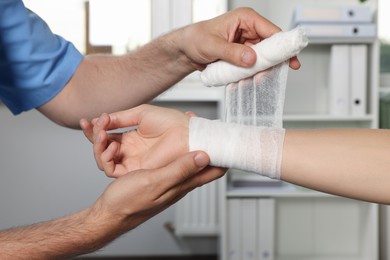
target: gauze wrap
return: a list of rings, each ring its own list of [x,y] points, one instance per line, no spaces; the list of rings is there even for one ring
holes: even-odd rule
[[[282,119],[288,70],[288,60],[299,53],[308,43],[305,32],[300,26],[288,32],[280,32],[254,46],[257,56],[257,63],[251,68],[243,68],[221,61],[209,65],[201,74],[202,81],[210,86],[226,85],[226,100],[225,104],[226,110],[225,122],[213,121],[194,117],[190,119],[189,132],[189,144],[190,150],[204,150],[210,157],[210,165],[238,169],[265,175],[271,178],[280,179],[282,154],[285,131],[282,126]]]
[[[224,61],[219,61],[209,64],[202,72],[200,76],[203,83],[207,86],[222,86],[251,76],[260,71],[263,71],[271,67],[289,59],[294,56],[295,56],[304,48],[308,45],[308,39],[304,30],[302,27],[298,26],[292,30],[285,32],[279,32],[268,38],[252,46],[257,55],[256,63],[252,67],[248,68],[240,67]]]
[[[226,86],[225,107],[225,118],[226,122],[235,123],[245,125],[261,126],[277,128],[282,128],[283,112],[288,71],[288,62],[286,61],[264,71],[258,73],[252,77],[243,79],[239,81]]]
[[[237,124],[218,121],[214,121],[197,117],[190,118],[189,131],[189,146],[191,151],[198,150],[206,151],[210,158],[210,165],[214,166],[238,169],[265,175],[271,178],[280,179],[280,173],[281,159],[285,130],[281,128],[246,126]]]

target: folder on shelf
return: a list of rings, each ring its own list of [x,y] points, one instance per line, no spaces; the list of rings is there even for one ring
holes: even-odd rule
[[[241,240],[242,242],[241,235],[241,204],[240,199],[229,199],[227,205],[227,247],[228,245],[227,254],[227,258],[230,260],[241,260]]]
[[[258,200],[257,208],[258,214],[257,212],[258,218],[258,239],[259,243],[258,250],[258,259],[263,260],[273,260],[274,258],[275,221],[275,199],[269,198],[262,198]]]
[[[350,87],[351,91],[350,98],[350,112],[352,116],[362,116],[366,114],[366,107],[367,85],[367,45],[351,45],[350,48]]]
[[[349,79],[350,75],[349,66],[349,45],[332,45],[331,50],[330,64],[329,75],[329,114],[331,115],[344,116],[349,115],[350,90],[349,89],[350,83]]]
[[[241,259],[253,260],[257,259],[257,251],[258,247],[257,242],[257,233],[256,226],[258,220],[257,211],[257,199],[251,198],[244,198],[240,199],[241,203],[241,208],[240,212],[241,216],[241,231],[240,235],[242,243]]]
[[[358,5],[348,6],[317,5],[297,5],[294,11],[294,20],[295,24],[306,23],[311,23],[315,22],[324,23],[371,23],[374,21],[374,13],[370,7]]]
[[[356,38],[373,39],[376,37],[377,33],[376,25],[372,23],[365,24],[361,23],[346,24],[338,23],[302,23],[299,25],[304,28],[309,38],[341,38],[352,39]]]

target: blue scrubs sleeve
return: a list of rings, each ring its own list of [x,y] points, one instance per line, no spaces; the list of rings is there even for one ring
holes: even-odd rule
[[[83,58],[83,56],[72,44],[61,37],[52,33],[46,23],[34,13],[26,9],[22,1],[18,0],[0,0],[0,98],[7,107],[15,114],[41,106],[57,95],[71,78]]]

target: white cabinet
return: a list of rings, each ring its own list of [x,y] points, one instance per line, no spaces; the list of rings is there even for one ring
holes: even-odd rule
[[[333,260],[340,259],[369,260],[378,259],[379,211],[378,205],[344,198],[309,190],[282,182],[268,181],[262,177],[251,174],[241,178],[243,172],[237,173],[233,169],[225,178],[220,187],[221,235],[220,260],[237,259],[287,260],[302,259],[320,259]],[[349,128],[378,128],[378,83],[379,45],[376,38],[347,38],[343,37],[325,38],[310,38],[309,46],[298,55],[303,67],[297,71],[290,70],[287,83],[284,117],[284,127],[288,129]],[[234,1],[233,8],[243,4],[251,6],[285,30],[290,29],[294,7],[299,4],[325,4],[333,6],[354,5],[364,5],[376,10],[377,1],[368,1],[363,4],[353,0],[334,1],[295,0],[290,1],[272,0],[254,2],[248,1]],[[344,80],[343,86],[348,84],[347,102],[351,105],[364,105],[358,111],[350,106],[346,112],[336,113],[332,111],[333,87]],[[353,97],[356,85],[363,83],[358,90],[364,92],[359,94],[363,99],[359,101]],[[346,57],[344,61],[340,60],[340,55],[334,53],[340,50],[345,51]],[[360,59],[365,63],[356,69],[356,59]],[[361,78],[361,82],[353,82],[357,78]],[[340,66],[340,62],[345,62],[345,66]]]
[[[235,259],[239,260],[252,259],[270,260],[274,259],[283,260],[305,259],[348,260],[369,260],[378,259],[378,205],[333,196],[311,191],[287,187],[257,189],[237,188],[228,190],[223,208],[224,216],[222,223],[224,227],[221,232],[221,240],[222,246],[221,259]]]

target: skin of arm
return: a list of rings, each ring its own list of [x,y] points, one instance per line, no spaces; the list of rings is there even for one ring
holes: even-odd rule
[[[285,137],[282,166],[282,179],[291,183],[332,194],[348,197],[360,200],[384,204],[390,204],[390,190],[388,186],[390,182],[390,131],[382,129],[326,129],[322,130],[288,130]]]
[[[390,182],[390,131],[374,129],[325,129],[321,130],[286,130],[283,152],[281,180],[315,190],[355,199],[377,203],[390,204],[390,190],[388,186]],[[168,160],[176,155],[174,153],[182,154],[188,151],[188,139],[183,138],[188,135],[188,115],[172,110],[145,105],[133,109],[108,115],[104,114],[98,119],[94,120],[93,136],[95,137],[94,148],[95,158],[100,169],[104,170],[108,176],[115,177],[120,176],[135,164],[127,164],[138,160],[138,165],[150,165],[152,160]],[[139,124],[139,130],[119,135],[108,135],[105,130]],[[161,145],[159,150],[168,152],[155,158],[149,149],[157,144]],[[172,141],[172,135],[183,136]],[[160,127],[165,117],[167,126]],[[167,125],[173,125],[172,129]]]
[[[191,152],[179,157],[175,161],[157,169],[149,170],[138,170],[127,173],[112,182],[92,206],[75,214],[55,220],[3,231],[0,232],[0,259],[66,259],[97,250],[109,243],[122,234],[132,229],[169,207],[195,188],[223,176],[225,171],[221,169],[208,167],[209,159],[206,153],[200,152]]]
[[[250,46],[280,31],[278,27],[250,8],[238,8],[213,19],[200,22],[181,28],[161,36],[135,51],[122,56],[100,55],[87,55],[81,63],[71,79],[60,93],[49,102],[38,108],[38,110],[55,122],[61,125],[75,128],[79,128],[79,119],[84,118],[91,119],[105,112],[112,112],[127,109],[149,101],[188,75],[196,70],[203,70],[207,64],[221,59],[236,65],[246,67],[252,66],[256,59],[256,54]],[[296,70],[301,65],[295,56],[290,60],[290,66]]]

